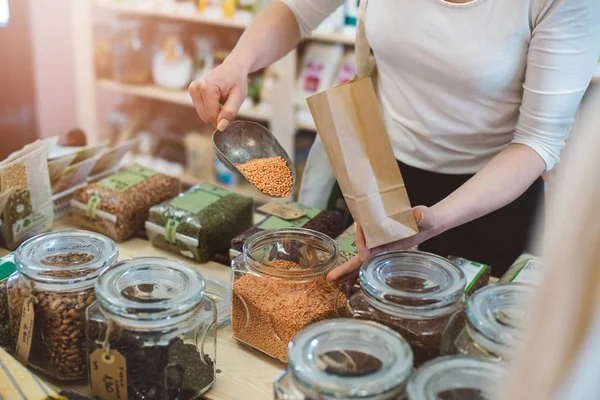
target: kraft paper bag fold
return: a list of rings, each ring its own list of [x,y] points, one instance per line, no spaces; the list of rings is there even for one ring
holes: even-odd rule
[[[386,131],[371,78],[362,78],[307,98],[309,107],[326,152],[350,211],[356,222],[360,224],[364,232],[367,246],[372,248],[415,235],[418,231],[403,180]]]

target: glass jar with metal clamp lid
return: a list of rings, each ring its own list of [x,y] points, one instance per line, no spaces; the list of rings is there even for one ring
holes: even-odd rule
[[[104,355],[106,360],[121,356],[125,364],[126,384],[123,388],[127,395],[123,398],[165,398],[196,399],[212,387],[215,377],[217,319],[215,303],[205,293],[205,280],[195,269],[182,263],[166,259],[149,257],[125,260],[113,266],[100,275],[96,284],[97,302],[88,309],[86,331],[89,347],[90,375],[90,384],[95,392],[94,363]]]

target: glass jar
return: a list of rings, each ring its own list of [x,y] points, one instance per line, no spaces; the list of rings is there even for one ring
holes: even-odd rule
[[[533,294],[533,288],[522,284],[503,284],[490,286],[479,290],[467,301],[467,324],[456,340],[456,349],[458,353],[483,357],[492,360],[498,361],[502,360],[507,361],[512,360],[515,347],[519,344],[523,333],[523,322],[525,318],[526,303],[530,300]]]
[[[102,347],[117,351],[126,359],[127,397],[135,399],[164,399],[169,398],[196,399],[212,387],[215,380],[216,344],[216,308],[213,301],[205,293],[205,280],[195,269],[182,263],[166,259],[149,257],[125,260],[108,269],[100,275],[96,284],[97,301],[87,311],[86,335],[89,343],[89,354]]]
[[[359,274],[360,290],[352,294],[348,293],[348,312],[355,318],[371,320],[384,324],[400,333],[411,345],[415,360],[415,365],[419,365],[426,361],[439,356],[443,346],[451,344],[464,325],[464,293],[466,282],[465,274],[451,261],[433,254],[416,251],[393,251],[377,255],[362,265]]]
[[[497,388],[508,375],[508,370],[504,364],[466,356],[446,356],[429,362],[422,366],[409,380],[407,387],[407,400],[490,400],[495,398],[497,394]]]
[[[316,323],[301,332],[289,343],[289,367],[274,383],[275,398],[279,400],[348,399],[395,400],[403,393],[405,382],[412,370],[413,358],[410,346],[400,335],[385,326],[371,322],[348,319],[338,319]]]
[[[112,78],[113,72],[113,65],[112,42],[113,40],[110,25],[96,24],[94,30],[94,59],[96,76],[99,78]]]
[[[185,88],[190,82],[192,78],[193,68],[193,60],[189,52],[184,45],[183,34],[183,26],[178,24],[168,23],[160,23],[158,27],[158,33],[154,53],[152,59],[152,70],[153,80],[157,85],[176,90]]]
[[[300,228],[266,230],[256,233],[245,242],[242,252],[232,263],[233,274],[232,281],[232,309],[231,313],[232,333],[234,338],[271,356],[287,363],[287,346],[291,339],[301,330],[312,323],[339,316],[335,306],[336,289],[329,285],[326,280],[326,274],[337,265],[339,251],[336,241],[316,231]]]
[[[84,311],[95,301],[94,284],[100,272],[117,261],[118,249],[114,242],[103,235],[86,231],[59,231],[39,235],[21,244],[15,254],[16,271],[10,277],[7,284],[13,346],[17,345],[23,312],[33,301],[33,329],[31,346],[28,359],[29,366],[58,379],[77,379],[85,377],[87,368],[86,357],[86,344],[84,334]]]
[[[127,84],[145,84],[150,81],[151,73],[150,63],[151,55],[151,48],[148,44],[147,38],[144,35],[141,21],[133,19],[118,19],[113,26],[113,47],[114,69],[113,71],[115,80]]]

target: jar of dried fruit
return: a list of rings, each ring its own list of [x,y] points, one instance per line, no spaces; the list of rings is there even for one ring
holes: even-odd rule
[[[348,312],[355,318],[371,320],[384,324],[400,333],[409,343],[413,350],[416,366],[440,355],[443,346],[449,346],[464,325],[464,293],[466,282],[465,274],[451,261],[433,254],[416,251],[393,251],[377,255],[363,265],[359,272],[360,289],[351,295],[347,292],[349,299],[347,303]]]
[[[336,289],[328,284],[326,280],[327,273],[338,264],[339,250],[336,242],[327,236],[315,231],[299,228],[287,228],[262,231],[251,236],[244,244],[242,254],[232,261],[233,276],[232,281],[232,334],[234,338],[267,354],[287,363],[287,347],[290,340],[301,330],[315,322],[339,316],[335,307]]]
[[[465,400],[469,399],[490,400],[496,397],[499,387],[508,375],[508,370],[505,364],[466,356],[449,356],[437,358],[425,364],[411,376],[407,385],[407,400]]]
[[[114,23],[112,28],[113,44],[112,55],[113,53],[113,72],[115,80],[128,84],[145,84],[149,82],[151,78],[151,60],[152,48],[146,35],[141,21],[129,18],[119,18]]]
[[[523,325],[528,307],[528,303],[533,295],[533,287],[521,284],[504,284],[489,286],[476,292],[467,302],[467,324],[456,340],[456,351],[462,354],[478,356],[497,361],[509,361],[513,359],[514,352],[521,340],[523,333]]]
[[[94,284],[100,272],[117,261],[118,249],[112,240],[102,235],[86,231],[58,231],[37,236],[21,244],[15,254],[16,272],[11,275],[7,284],[12,338],[17,358],[34,368],[59,379],[78,379],[85,376],[87,367],[84,331],[85,309],[95,301]]]
[[[92,360],[97,351],[118,352],[125,360],[127,390],[123,398],[136,399],[195,399],[211,388],[215,380],[217,319],[215,303],[205,293],[205,281],[200,273],[188,265],[168,259],[147,257],[130,259],[116,264],[101,274],[96,283],[97,302],[88,309],[86,317],[86,334],[89,345],[88,359]],[[90,370],[90,384],[94,390],[95,374]]]
[[[413,356],[409,345],[398,333],[382,325],[370,322],[350,319],[336,319],[315,324],[302,331],[289,344],[289,368],[275,381],[274,388],[276,400],[345,399],[396,400],[403,394],[405,382],[412,371],[413,363]]]

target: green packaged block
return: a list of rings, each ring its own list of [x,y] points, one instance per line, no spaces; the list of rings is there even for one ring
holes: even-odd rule
[[[6,283],[8,278],[16,269],[14,258],[14,253],[7,254],[7,256],[0,258],[0,347],[10,351],[12,350],[9,320],[8,291]]]
[[[151,208],[148,222],[146,222],[146,228],[150,242],[155,246],[172,251],[201,262],[206,262],[215,254],[229,248],[230,242],[233,238],[252,226],[253,218],[253,199],[233,193],[214,185],[205,183],[195,186],[171,200]]]

